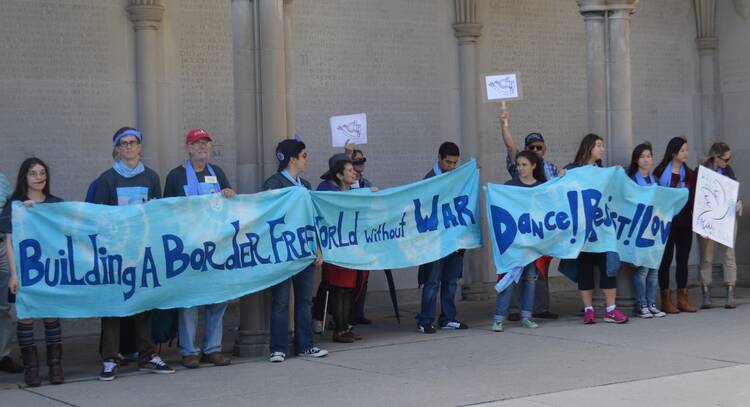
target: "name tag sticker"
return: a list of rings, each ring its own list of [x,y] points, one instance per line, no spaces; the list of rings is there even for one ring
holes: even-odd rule
[[[204,178],[204,182],[206,183],[213,184],[217,184],[218,182],[217,177],[215,176],[205,176]]]

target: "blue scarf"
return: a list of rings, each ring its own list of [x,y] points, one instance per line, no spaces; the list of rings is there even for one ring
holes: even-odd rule
[[[659,180],[659,185],[666,187],[671,187],[672,165],[671,161],[667,166],[665,166],[664,170]],[[684,164],[680,166],[679,178],[679,182],[677,187],[682,188],[686,187],[685,179],[686,175],[685,166]]]
[[[436,176],[440,175],[444,172],[440,169],[439,163],[437,162],[436,161],[433,167],[433,172],[434,172]]]
[[[190,160],[186,160],[185,165],[186,170],[187,186],[187,195],[190,196],[201,195],[200,183],[199,182],[195,171],[191,164]],[[211,176],[216,177],[216,175],[212,167],[209,163],[205,163]],[[216,192],[220,192],[220,188],[218,182],[213,184],[214,190]]]
[[[718,173],[722,175],[725,175],[725,171],[724,168],[718,167],[714,170]]]
[[[290,173],[286,169],[282,171],[281,174],[283,176],[287,179],[293,184],[297,186],[300,186],[301,184],[299,177],[293,178]]]
[[[138,165],[134,168],[131,168],[121,161],[118,161],[113,164],[112,168],[120,175],[126,178],[131,178],[136,176],[145,171],[145,168],[142,162],[139,161]]]
[[[643,177],[640,172],[641,171],[636,171],[635,175],[635,179],[638,184],[638,185],[645,186],[651,185],[656,183],[656,181],[652,173],[650,172],[649,171],[648,178],[648,183]]]

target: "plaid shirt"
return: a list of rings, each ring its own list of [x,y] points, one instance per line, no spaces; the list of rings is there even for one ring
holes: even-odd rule
[[[544,171],[548,181],[557,177],[559,172],[557,167],[549,161],[543,160]],[[506,167],[511,178],[518,178],[518,173],[517,168],[515,163],[510,156],[506,156]]]

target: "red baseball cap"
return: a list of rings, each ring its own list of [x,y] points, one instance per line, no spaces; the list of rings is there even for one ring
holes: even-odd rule
[[[208,139],[208,141],[213,141],[213,139],[209,133],[203,129],[191,129],[187,134],[185,140],[185,144],[191,144],[196,142],[202,139]]]

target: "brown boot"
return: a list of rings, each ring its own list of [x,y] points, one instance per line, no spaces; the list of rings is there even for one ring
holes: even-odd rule
[[[37,350],[36,346],[29,346],[21,349],[24,368],[24,379],[26,384],[31,387],[37,387],[41,385],[41,381],[39,377],[39,368]]]
[[[688,295],[688,288],[682,288],[677,290],[677,307],[680,311],[684,312],[688,312],[692,313],[697,312],[698,309],[690,305]]]
[[[671,298],[672,294],[672,289],[661,289],[661,310],[669,314],[677,314],[681,311],[676,307],[674,305]]]
[[[64,376],[62,366],[61,364],[62,360],[62,344],[54,344],[52,345],[47,345],[47,364],[49,368],[49,379],[51,384],[62,384],[64,381]]]

